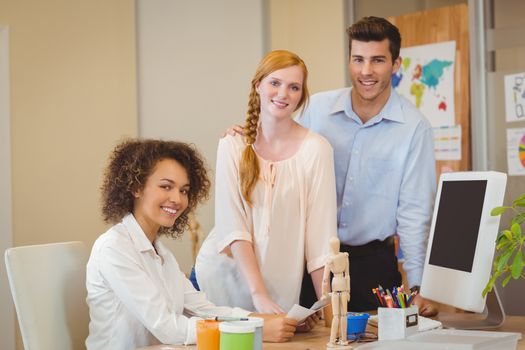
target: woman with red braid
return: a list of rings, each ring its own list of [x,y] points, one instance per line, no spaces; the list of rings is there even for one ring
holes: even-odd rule
[[[336,235],[336,203],[333,150],[325,139],[298,124],[291,115],[306,104],[308,99],[306,66],[298,56],[288,51],[279,50],[268,53],[259,64],[251,84],[244,135],[227,136],[220,140],[217,153],[215,205],[215,226],[201,247],[196,264],[196,275],[199,286],[216,305],[233,306],[264,313],[285,314],[299,299],[305,266],[310,274],[318,296],[320,297],[324,263],[329,250],[329,238]]]

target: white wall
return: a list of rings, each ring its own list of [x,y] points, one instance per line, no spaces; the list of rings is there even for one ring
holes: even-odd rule
[[[219,137],[228,126],[244,120],[250,81],[257,65],[264,52],[264,13],[263,0],[180,1],[166,0],[137,0],[138,75],[139,97],[139,135],[144,137],[172,139],[195,143],[207,160],[210,168],[215,168],[216,148]],[[190,244],[186,237],[182,243],[164,239],[173,251],[183,271],[188,272],[192,265]],[[213,214],[214,203],[212,198],[198,210],[197,217],[206,235],[211,229],[214,221]]]
[[[11,174],[10,116],[9,89],[9,34],[8,27],[0,25],[0,166],[0,252],[2,253],[0,267],[0,311],[0,336],[2,349],[10,350],[15,348],[15,343],[14,308],[12,303],[8,285],[3,254],[6,249],[12,246]]]

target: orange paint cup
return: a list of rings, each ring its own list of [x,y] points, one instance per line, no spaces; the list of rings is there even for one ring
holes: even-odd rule
[[[219,321],[211,320],[197,320],[196,326],[197,350],[220,350],[220,342]]]

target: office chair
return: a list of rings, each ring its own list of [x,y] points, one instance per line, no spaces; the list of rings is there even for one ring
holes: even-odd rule
[[[18,247],[7,249],[5,253],[5,259],[8,278],[15,307],[25,350],[48,350],[85,349],[84,342],[88,333],[89,312],[86,302],[85,272],[88,255],[86,246],[81,242],[66,242],[59,243]]]

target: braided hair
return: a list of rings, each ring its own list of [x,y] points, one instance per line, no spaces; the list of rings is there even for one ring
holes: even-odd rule
[[[303,93],[297,106],[296,110],[304,106],[307,102],[309,95],[307,87],[307,80],[308,72],[305,64],[301,58],[294,53],[284,50],[276,50],[268,53],[259,64],[254,77],[251,82],[251,88],[249,96],[248,105],[244,127],[244,134],[246,146],[242,154],[239,171],[241,186],[241,193],[248,204],[252,206],[251,194],[259,178],[260,170],[258,159],[253,148],[256,139],[260,113],[260,98],[256,88],[265,77],[275,71],[293,66],[298,66],[302,69],[304,78],[302,89]]]

